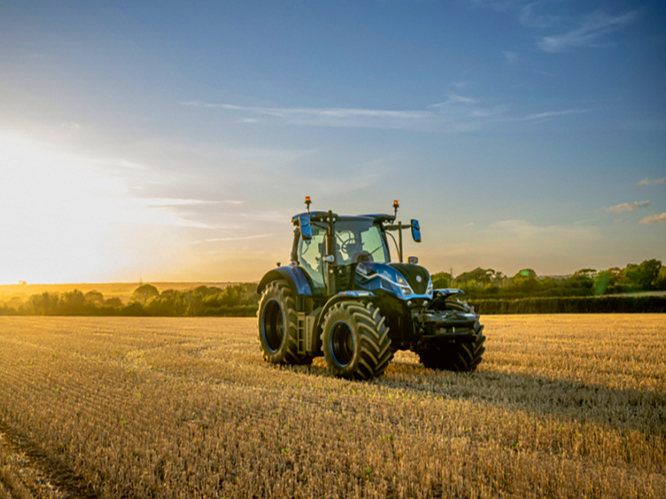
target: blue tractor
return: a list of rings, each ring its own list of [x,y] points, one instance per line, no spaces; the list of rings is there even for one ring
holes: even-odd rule
[[[276,267],[264,276],[257,289],[261,296],[258,312],[259,337],[265,360],[277,364],[310,364],[313,358],[323,355],[330,370],[339,377],[369,379],[382,375],[396,350],[413,350],[425,367],[458,371],[473,371],[482,360],[485,337],[477,314],[466,304],[454,298],[464,292],[457,289],[434,289],[429,272],[412,256],[403,264],[402,230],[410,230],[415,243],[421,241],[420,227],[417,219],[405,224],[396,221],[399,204],[394,201],[394,214],[376,214],[356,216],[341,216],[329,211],[310,211],[310,198],[306,197],[307,212],[293,216],[294,236],[290,265]],[[394,241],[399,263],[391,262],[388,237]],[[397,232],[398,240],[392,235]]]

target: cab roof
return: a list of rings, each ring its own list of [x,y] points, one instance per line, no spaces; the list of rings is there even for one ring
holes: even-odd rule
[[[367,214],[355,216],[338,215],[333,212],[333,216],[336,221],[345,221],[357,219],[362,220],[371,220],[375,223],[392,222],[396,219],[395,215],[383,214]],[[312,221],[323,222],[327,220],[328,216],[328,211],[311,211],[309,215]],[[300,217],[309,213],[303,212],[292,217],[292,222],[294,225],[298,225]]]

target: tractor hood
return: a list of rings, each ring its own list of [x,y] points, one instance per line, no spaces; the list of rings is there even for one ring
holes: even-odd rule
[[[425,268],[417,265],[396,263],[361,262],[356,266],[354,278],[354,288],[371,291],[383,291],[388,292],[403,300],[420,299],[432,299],[433,293],[433,288],[429,273]]]

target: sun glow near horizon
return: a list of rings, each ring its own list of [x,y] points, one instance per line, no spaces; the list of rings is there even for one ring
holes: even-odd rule
[[[171,225],[178,222],[174,216],[163,211],[147,209],[128,195],[128,188],[122,177],[110,175],[94,165],[94,160],[79,156],[49,143],[14,134],[0,134],[0,157],[3,163],[3,180],[0,184],[0,207],[3,213],[2,226],[3,242],[0,248],[0,283],[15,283],[20,280],[30,282],[76,282],[134,277],[132,270],[140,261],[144,266],[143,270],[148,273],[152,264],[163,264],[166,251],[157,239],[151,241],[149,226]]]

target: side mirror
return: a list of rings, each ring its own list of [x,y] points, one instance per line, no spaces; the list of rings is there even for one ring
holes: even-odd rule
[[[299,218],[299,225],[301,236],[305,240],[311,240],[313,236],[312,234],[312,230],[310,222],[310,218],[309,214],[302,214]]]
[[[422,242],[421,241],[421,239],[420,226],[418,220],[412,219],[411,222],[411,229],[413,240],[418,243]]]

